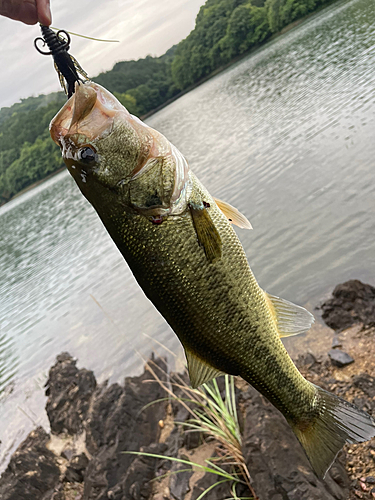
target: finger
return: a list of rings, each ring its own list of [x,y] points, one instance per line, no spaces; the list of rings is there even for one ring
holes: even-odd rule
[[[50,26],[52,22],[52,20],[50,8],[50,0],[36,0],[37,10],[37,15],[39,23],[45,26]]]
[[[15,20],[17,20],[29,25],[36,24],[38,20],[37,11],[35,0],[0,0],[0,14]]]

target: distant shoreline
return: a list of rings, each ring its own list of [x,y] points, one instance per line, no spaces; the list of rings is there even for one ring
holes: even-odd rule
[[[156,113],[189,92],[193,90],[239,61],[260,49],[262,47],[267,43],[275,39],[293,29],[329,6],[339,1],[340,0],[331,0],[318,8],[314,11],[284,27],[280,32],[274,34],[258,45],[237,56],[227,63],[221,66],[200,80],[166,101],[154,109],[141,116],[140,119],[144,120]]]
[[[3,206],[18,197],[30,190],[47,181],[67,168],[64,166],[54,172],[51,173],[45,177],[31,184],[20,191],[18,192],[8,200],[4,203],[0,203],[0,207]]]

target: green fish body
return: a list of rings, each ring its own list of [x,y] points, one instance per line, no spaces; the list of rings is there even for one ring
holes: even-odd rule
[[[192,386],[196,387],[222,373],[240,375],[265,396],[285,417],[300,441],[316,473],[322,478],[345,442],[360,442],[375,436],[375,424],[371,417],[351,404],[308,382],[298,371],[279,338],[308,331],[314,318],[305,309],[268,294],[260,288],[249,266],[242,246],[231,224],[235,223],[241,227],[251,227],[246,218],[229,205],[213,198],[190,170],[184,157],[166,138],[128,113],[110,93],[98,85],[89,82],[76,87],[76,92],[51,122],[51,136],[60,146],[67,166],[82,192],[94,207],[106,228],[126,260],[141,288],[176,333],[185,350]]]

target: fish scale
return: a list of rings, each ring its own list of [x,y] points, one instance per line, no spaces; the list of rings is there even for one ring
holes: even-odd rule
[[[205,352],[207,360],[218,370],[241,376],[264,394],[277,407],[285,414],[292,415],[296,413],[300,415],[316,392],[313,386],[302,377],[291,360],[279,338],[276,327],[270,328],[273,322],[262,291],[249,267],[244,250],[235,232],[210,195],[193,174],[194,188],[202,199],[210,203],[209,213],[220,234],[223,247],[222,260],[213,264],[209,264],[202,249],[197,244],[197,238],[189,212],[156,226],[142,216],[123,213],[122,217],[117,219],[114,228],[109,230],[111,235],[117,242],[117,246],[129,264],[135,277],[144,291],[178,336],[183,345],[198,353]],[[241,356],[233,353],[240,351]]]
[[[94,207],[146,295],[163,316],[177,335],[185,350],[191,383],[196,387],[224,372],[241,376],[263,394],[284,415],[303,447],[317,475],[323,477],[345,442],[361,442],[375,436],[375,422],[371,417],[353,405],[308,382],[298,371],[279,338],[306,332],[310,327],[314,317],[301,307],[266,293],[259,286],[248,264],[244,250],[230,222],[249,229],[251,225],[245,217],[227,203],[213,198],[190,170],[184,157],[166,138],[133,116],[107,91],[95,83],[89,82],[76,87],[75,93],[52,121],[50,126],[52,138],[60,145],[65,163],[81,191]]]

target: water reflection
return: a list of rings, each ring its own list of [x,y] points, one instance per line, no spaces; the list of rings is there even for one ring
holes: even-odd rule
[[[262,287],[295,302],[314,304],[338,282],[354,277],[375,283],[375,256],[373,236],[375,232],[374,176],[375,60],[375,12],[371,0],[355,0],[336,4],[196,89],[149,119],[148,123],[163,132],[187,157],[195,172],[214,195],[236,205],[252,222],[254,231],[238,231],[252,267]],[[179,343],[139,288],[95,213],[65,172],[0,209],[0,385],[2,416],[1,442],[2,466],[11,449],[24,437],[33,423],[47,425],[42,408],[44,404],[43,387],[48,368],[58,353],[66,349],[78,358],[81,366],[94,369],[100,381],[109,378],[113,381],[140,370],[142,360],[135,351],[146,357],[154,347],[145,333],[179,353]]]

